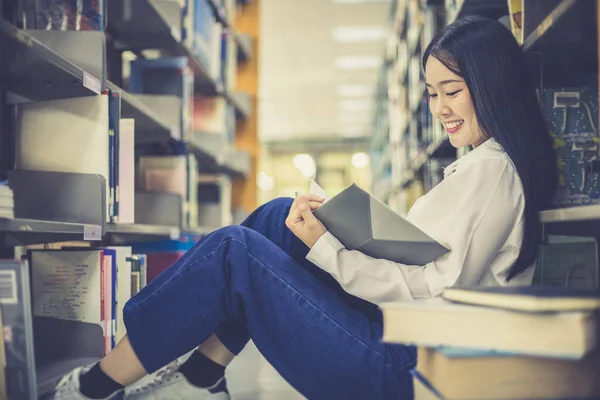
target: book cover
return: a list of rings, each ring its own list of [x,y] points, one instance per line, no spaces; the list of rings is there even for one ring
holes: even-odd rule
[[[118,180],[119,184],[118,191],[118,211],[119,223],[124,224],[131,224],[135,222],[135,202],[134,198],[135,192],[135,121],[132,119],[120,119],[119,145]]]
[[[557,287],[543,286],[518,286],[514,287],[481,287],[467,288],[455,287],[447,289],[441,294],[444,299],[452,302],[519,311],[540,313],[544,312],[589,311],[600,309],[600,293],[588,290],[581,290]]]
[[[35,317],[44,317],[58,320],[71,321],[92,324],[102,328],[102,338],[98,337],[90,338],[91,342],[84,345],[90,348],[96,348],[99,344],[96,340],[102,339],[105,353],[111,349],[112,341],[112,258],[108,255],[104,256],[104,250],[92,249],[84,250],[35,250],[29,252],[32,268],[33,313]],[[71,351],[64,348],[64,352]]]
[[[424,265],[446,254],[450,251],[372,195],[353,184],[337,195],[329,199],[318,209],[314,211],[314,215],[323,223],[330,233],[338,239],[348,250],[357,250],[369,256],[380,259],[384,259],[408,265]],[[325,198],[329,198],[324,192],[313,180],[310,192]]]

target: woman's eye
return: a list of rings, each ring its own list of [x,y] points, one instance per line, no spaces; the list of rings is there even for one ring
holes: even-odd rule
[[[447,96],[452,97],[453,97],[458,94],[461,90],[458,90],[453,92],[447,93]]]
[[[437,94],[433,93],[428,93],[428,97],[431,99],[437,97]]]

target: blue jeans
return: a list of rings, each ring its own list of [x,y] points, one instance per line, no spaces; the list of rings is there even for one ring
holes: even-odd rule
[[[124,319],[131,345],[146,370],[151,373],[194,348],[215,333],[231,353],[238,354],[251,338],[263,355],[288,382],[309,399],[347,399],[412,399],[412,380],[409,372],[417,361],[414,347],[382,343],[382,316],[376,306],[350,295],[328,274],[305,259],[308,249],[283,223],[293,200],[285,198],[272,201],[258,208],[242,225],[222,228],[205,237],[127,303],[124,308]]]

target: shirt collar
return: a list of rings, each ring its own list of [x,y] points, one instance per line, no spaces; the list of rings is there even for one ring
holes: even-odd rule
[[[448,177],[457,170],[458,166],[465,158],[469,157],[473,157],[473,154],[480,152],[485,148],[489,148],[498,150],[502,150],[501,145],[493,138],[489,138],[479,146],[453,162],[444,168],[444,178]]]

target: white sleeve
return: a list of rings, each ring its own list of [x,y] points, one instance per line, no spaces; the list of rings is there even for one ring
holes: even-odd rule
[[[490,264],[499,251],[522,214],[522,195],[514,192],[516,176],[506,161],[494,159],[473,165],[456,172],[445,180],[423,198],[428,214],[441,213],[436,217],[435,232],[426,232],[451,249],[449,253],[424,266],[411,266],[371,257],[359,251],[347,249],[329,232],[322,236],[311,249],[306,258],[333,276],[347,292],[375,304],[386,302],[438,296],[444,289],[453,285],[460,279],[461,283],[474,284],[481,280]]]

